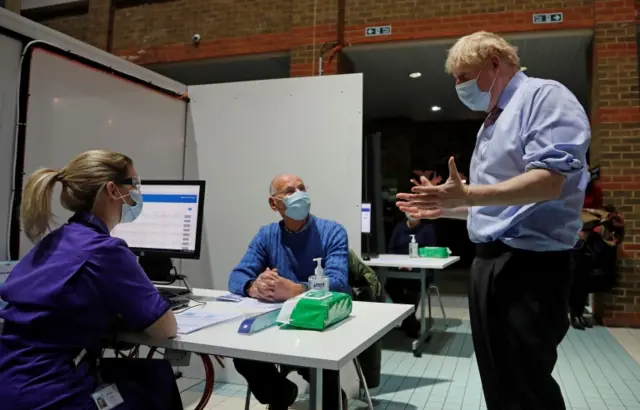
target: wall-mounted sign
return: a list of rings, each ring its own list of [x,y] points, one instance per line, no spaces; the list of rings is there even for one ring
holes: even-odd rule
[[[533,24],[544,24],[563,23],[563,12],[558,12],[556,13],[545,13],[533,14]]]
[[[372,36],[378,36],[391,35],[392,31],[392,27],[389,25],[387,26],[383,26],[369,27],[365,28],[365,36],[369,37]]]

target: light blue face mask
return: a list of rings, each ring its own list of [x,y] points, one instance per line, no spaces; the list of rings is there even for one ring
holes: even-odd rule
[[[457,85],[456,86],[456,91],[460,100],[464,104],[470,109],[474,111],[488,111],[491,99],[491,92],[497,78],[497,73],[489,90],[485,92],[479,89],[477,82],[480,75],[486,66],[486,63],[476,78]]]
[[[285,214],[288,217],[294,220],[299,220],[297,221],[305,220],[309,216],[310,208],[310,200],[309,196],[306,192],[298,190],[294,193],[290,195],[283,198],[283,201],[286,207]]]
[[[143,200],[142,195],[138,189],[134,189],[129,192],[129,195],[135,203],[134,205],[130,205],[125,202],[121,205],[121,216],[120,223],[129,223],[135,221],[139,217],[142,212],[143,208]],[[124,200],[124,196],[122,199]]]

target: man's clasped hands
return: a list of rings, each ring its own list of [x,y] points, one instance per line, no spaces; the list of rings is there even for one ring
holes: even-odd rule
[[[275,268],[268,268],[262,273],[256,279],[249,288],[249,296],[256,299],[275,302],[278,301],[285,301],[304,292],[304,288],[302,285],[280,276]]]

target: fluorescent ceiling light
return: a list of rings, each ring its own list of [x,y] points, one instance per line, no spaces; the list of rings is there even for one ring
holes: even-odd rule
[[[410,74],[409,73],[409,77],[413,79],[420,78],[422,74],[419,72],[414,72]]]
[[[436,112],[441,111],[442,108],[439,106],[434,105],[434,106],[431,107],[431,111]]]

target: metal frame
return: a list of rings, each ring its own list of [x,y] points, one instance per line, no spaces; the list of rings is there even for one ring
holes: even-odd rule
[[[316,368],[310,368],[310,410],[322,410],[323,406],[322,401],[322,388],[323,386],[322,373],[324,369]],[[369,410],[374,410],[373,404],[363,371],[357,358],[354,358],[353,360],[360,383],[360,398],[364,394],[367,404]],[[251,390],[247,385],[247,390],[245,402],[245,410],[249,410],[251,406]],[[341,386],[338,386],[339,391],[338,396],[339,397],[338,410],[348,410],[342,408],[342,403]],[[281,373],[283,368],[281,366]]]
[[[431,338],[431,329],[433,322],[431,300],[431,289],[435,290],[437,295],[442,313],[445,320],[445,323],[448,327],[448,321],[438,287],[434,284],[430,284],[427,288],[427,273],[432,273],[435,279],[435,270],[431,269],[420,269],[419,272],[394,270],[386,268],[379,268],[373,267],[382,283],[383,288],[388,278],[420,280],[420,307],[421,311],[420,328],[420,333],[418,338],[412,342],[412,350],[415,357],[422,357],[422,345]],[[425,310],[428,307],[428,317]]]

